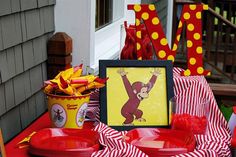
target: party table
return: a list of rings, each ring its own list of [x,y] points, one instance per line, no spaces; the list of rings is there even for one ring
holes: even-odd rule
[[[193,102],[199,101],[200,98],[204,98],[209,100],[208,122],[208,126],[206,134],[201,135],[194,135],[197,143],[196,148],[193,152],[177,155],[179,157],[212,157],[217,156],[222,157],[226,157],[230,156],[230,147],[229,147],[231,138],[227,124],[225,119],[219,109],[211,89],[205,78],[202,76],[197,76],[185,77],[180,75],[183,69],[178,68],[174,68],[173,72],[174,86],[174,92],[175,96],[179,96],[184,97],[190,99],[191,103],[186,103],[183,107],[180,112],[186,113],[201,112],[199,107],[195,106]],[[95,157],[99,157],[103,156],[112,157],[147,157],[147,155],[142,152],[137,148],[132,145],[123,142],[122,137],[127,131],[120,131],[115,130],[100,122],[96,126],[94,130],[98,131],[100,135],[100,143],[104,146],[103,149],[96,152],[91,156]],[[50,126],[49,122],[49,118],[48,114],[44,114],[31,125],[6,145],[6,151],[8,157],[26,157],[30,155],[27,152],[27,148],[21,148],[23,149],[16,148],[16,144],[34,131],[36,131]],[[90,123],[85,123],[85,128],[92,128],[94,124]],[[187,101],[183,99],[182,101]]]
[[[50,120],[49,115],[47,112],[45,113],[35,121],[28,127],[24,130],[21,133],[8,143],[7,143],[5,147],[6,147],[6,153],[7,157],[30,157],[30,154],[28,154],[28,147],[25,147],[21,148],[17,147],[18,142],[19,142],[22,140],[26,137],[30,135],[31,133],[35,131],[36,132],[40,130],[45,128],[49,128],[50,126]],[[85,122],[84,128],[88,129],[92,129],[94,127],[93,124],[95,122]]]
[[[174,93],[176,97],[183,97],[182,101],[191,103],[183,103],[184,105],[178,113],[187,113],[191,114],[195,112],[196,113],[201,113],[202,109],[197,106],[195,106],[195,102],[199,102],[201,97],[202,98],[209,100],[209,110],[207,114],[208,126],[206,134],[202,134],[194,135],[197,143],[196,148],[193,152],[177,155],[175,156],[178,157],[229,157],[231,154],[229,146],[230,144],[231,138],[227,124],[227,123],[220,110],[219,109],[212,91],[209,85],[206,80],[203,76],[195,76],[185,77],[180,75],[183,69],[179,68],[174,68],[173,71],[174,89]],[[146,157],[147,155],[140,151],[135,147],[122,142],[122,136],[127,132],[119,132],[115,130],[110,128],[106,125],[100,122],[95,128],[100,134],[100,143],[106,147],[102,150],[98,151],[97,153],[93,154],[93,157],[107,156],[112,157],[116,156],[123,157],[132,157],[130,156]]]

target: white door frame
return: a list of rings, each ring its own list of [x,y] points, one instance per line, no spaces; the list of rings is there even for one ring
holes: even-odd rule
[[[171,45],[172,41],[172,37],[173,23],[173,12],[174,0],[168,0],[168,4],[167,17],[167,29],[166,27],[167,31],[167,35],[166,35],[169,45],[170,49],[172,45],[172,43]]]

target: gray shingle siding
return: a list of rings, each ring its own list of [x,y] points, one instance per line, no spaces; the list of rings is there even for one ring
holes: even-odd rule
[[[0,116],[6,112],[5,97],[5,88],[3,83],[1,86],[0,84]]]
[[[24,75],[22,74],[19,75],[13,78],[14,91],[14,95],[15,103],[18,104],[22,103],[26,98],[26,96],[24,90]]]
[[[35,94],[36,108],[36,116],[40,116],[45,110],[46,106],[47,107],[45,102],[46,100],[44,96],[44,93],[41,91]]]
[[[5,84],[5,92],[6,106],[7,111],[13,108],[14,107],[15,107],[14,92],[13,86],[13,82],[12,80],[8,80]]]
[[[34,62],[33,49],[32,40],[28,41],[24,43],[23,43],[22,47],[23,49],[23,53],[24,69],[25,71],[33,67],[34,66]]]
[[[1,25],[2,21],[0,19],[0,51],[3,50],[3,45],[2,32],[2,25],[1,27],[2,23]]]
[[[42,33],[40,25],[40,21],[39,10],[31,10],[25,13],[25,15],[26,29],[27,39],[31,39],[41,35]]]
[[[21,43],[22,39],[21,34],[21,27],[17,24],[19,24],[19,19],[16,19],[20,16],[16,16],[19,14],[12,14],[10,15],[4,16],[0,18],[1,22],[2,31],[2,35],[3,45],[4,49],[6,49],[13,46],[18,44]],[[16,24],[18,25],[15,25]],[[17,32],[18,31],[20,32]]]
[[[0,10],[0,16],[5,15],[11,13],[11,1],[7,0],[3,0],[1,1]]]
[[[37,0],[20,0],[21,2],[21,11],[32,9],[38,8],[37,7]]]
[[[43,7],[49,5],[49,0],[38,0],[38,7]]]
[[[25,72],[24,73],[24,83],[23,81],[24,85],[24,90],[26,97],[27,98],[31,96],[32,95],[31,88],[30,79],[30,75],[29,71]]]
[[[55,0],[2,0],[0,3],[0,127],[3,131],[4,140],[7,141],[13,137],[28,125],[46,110],[47,107],[44,93],[40,90],[47,77],[46,73],[47,47],[46,45],[47,41],[55,29],[54,22],[54,8]]]
[[[15,74],[17,75],[23,72],[24,71],[23,60],[22,47],[23,46],[19,45],[14,47],[15,61],[16,73]]]
[[[49,0],[49,5],[52,5],[56,4],[56,0]]]
[[[20,118],[19,106],[16,107],[11,110],[6,113],[8,114],[3,114],[5,115],[1,116],[1,122],[0,124],[2,129],[3,135],[4,140],[8,140],[15,136],[17,134],[22,130]]]
[[[0,71],[1,79],[1,83],[7,81],[9,78],[7,62],[7,56],[6,51],[1,51],[0,54]]]
[[[11,2],[11,13],[19,12],[21,8],[20,7],[20,0],[10,0]]]
[[[44,30],[46,32],[50,32],[54,30],[54,12],[52,8],[53,8],[51,5],[50,7],[46,7],[42,8],[43,12]]]

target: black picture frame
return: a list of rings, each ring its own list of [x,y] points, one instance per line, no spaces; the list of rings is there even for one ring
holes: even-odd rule
[[[113,128],[117,130],[130,130],[136,128],[143,127],[147,127],[151,128],[156,127],[169,127],[170,121],[169,116],[169,105],[170,107],[169,100],[174,96],[173,87],[173,66],[171,61],[145,60],[139,61],[141,60],[99,60],[99,77],[104,78],[109,77],[105,87],[100,90],[100,120],[104,123]],[[163,85],[160,85],[160,88],[165,88],[163,94],[167,98],[159,98],[165,101],[166,105],[166,109],[162,109],[166,112],[166,117],[162,117],[167,119],[165,123],[157,124],[153,124],[149,125],[148,123],[144,123],[140,122],[140,125],[136,124],[132,126],[126,126],[125,122],[122,124],[118,124],[111,122],[114,119],[118,118],[119,122],[122,118],[128,120],[120,112],[120,116],[113,117],[118,112],[117,106],[123,106],[115,103],[119,101],[119,96],[122,100],[127,98],[122,98],[122,93],[119,92],[119,90],[124,90],[120,88],[126,89],[124,83],[119,86],[119,82],[123,82],[123,77],[119,78],[119,73],[115,74],[115,71],[120,71],[118,70],[123,68],[133,74],[131,76],[139,81],[139,78],[145,78],[144,75],[146,74],[150,77],[147,71],[151,68],[156,69],[160,69],[160,71],[164,71],[165,75],[163,75],[161,80],[165,80],[165,84],[163,81]],[[154,83],[153,89],[158,89],[159,90]],[[119,89],[116,93],[116,85]],[[128,91],[126,94],[129,100]],[[137,70],[137,73],[132,72]],[[152,91],[150,90],[149,97]],[[121,79],[118,82],[117,79]],[[114,104],[112,103],[114,98]],[[145,115],[153,116],[149,114]],[[128,77],[129,74],[127,74],[127,79]],[[159,115],[152,115],[155,116]],[[157,78],[158,81],[158,75]],[[159,113],[162,114],[164,113]]]

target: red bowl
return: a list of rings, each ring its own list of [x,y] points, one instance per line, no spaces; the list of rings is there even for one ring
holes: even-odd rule
[[[129,131],[125,136],[125,141],[137,147],[145,153],[151,157],[167,157],[180,154],[189,152],[194,150],[196,145],[196,142],[193,134],[192,133],[183,131],[166,129],[150,128],[137,128],[139,129],[134,129]]]
[[[99,135],[97,132],[85,129],[72,129],[52,128],[48,128],[39,131],[31,137],[30,142],[29,152],[34,155],[49,157],[90,157],[93,152],[98,151],[100,147],[99,142]]]

